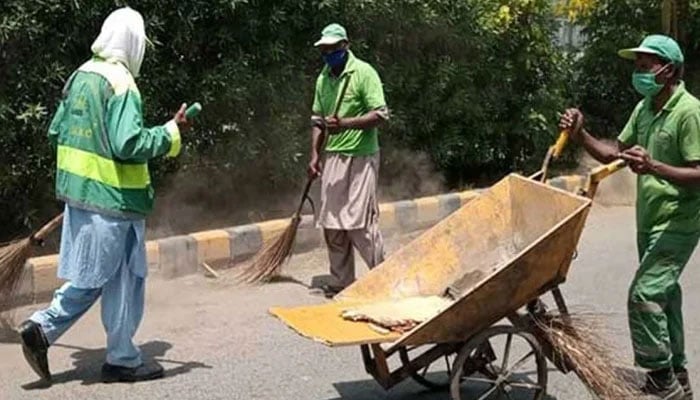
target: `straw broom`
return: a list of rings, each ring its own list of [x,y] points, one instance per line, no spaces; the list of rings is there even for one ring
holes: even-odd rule
[[[535,319],[535,328],[549,343],[553,347],[555,357],[573,370],[598,399],[609,400],[638,399],[644,396],[639,389],[629,382],[630,377],[623,374],[618,367],[621,363],[614,351],[614,347],[601,336],[604,329],[601,316],[594,314],[568,314],[548,313]]]
[[[301,221],[301,212],[303,207],[304,201],[308,199],[313,207],[313,203],[308,195],[311,186],[313,182],[314,178],[309,178],[302,194],[300,204],[290,223],[280,236],[268,244],[264,245],[263,249],[256,256],[253,261],[249,266],[242,268],[235,278],[239,283],[255,284],[259,284],[268,282],[278,275],[283,264],[291,255],[294,242],[299,225]],[[337,118],[340,108],[351,78],[351,73],[347,73],[334,110],[333,116]],[[323,136],[327,137],[327,133]]]
[[[309,178],[301,197],[301,200],[296,212],[292,218],[290,223],[280,236],[275,239],[264,246],[262,250],[256,257],[250,266],[242,269],[240,273],[236,276],[236,280],[242,283],[252,284],[269,282],[273,278],[279,274],[279,271],[284,262],[290,257],[298,228],[302,218],[301,214],[305,200],[310,199],[308,195],[313,179]]]
[[[0,249],[0,299],[11,299],[21,279],[27,260],[31,257],[34,246],[41,245],[44,239],[62,223],[63,214],[61,213],[35,233],[27,238],[11,242]]]

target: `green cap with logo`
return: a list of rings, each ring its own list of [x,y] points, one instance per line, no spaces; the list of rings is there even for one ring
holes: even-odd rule
[[[663,35],[648,35],[638,47],[620,50],[618,53],[622,58],[634,60],[638,53],[651,54],[659,57],[676,65],[680,65],[684,63],[684,57],[679,45],[673,38]]]
[[[332,23],[325,27],[321,33],[322,37],[313,45],[316,47],[324,45],[334,45],[343,40],[348,41],[346,29],[341,25],[336,23]]]

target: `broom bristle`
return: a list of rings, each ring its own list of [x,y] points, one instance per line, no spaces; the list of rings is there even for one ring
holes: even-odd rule
[[[605,329],[602,316],[594,314],[582,314],[562,315],[549,313],[536,319],[536,325],[552,346],[556,357],[560,357],[568,363],[587,387],[600,399],[637,399],[643,396],[640,390],[629,381],[629,377],[624,374],[619,367],[622,359],[615,352],[615,348],[602,337],[602,333]]]
[[[234,279],[240,283],[257,284],[268,282],[274,277],[279,275],[282,266],[291,254],[292,249],[297,231],[301,219],[295,217],[281,234],[274,240],[267,243],[248,266],[241,268]]]
[[[31,255],[31,243],[29,239],[25,239],[9,243],[0,249],[0,309],[12,302],[12,298],[18,286],[23,274],[26,261]]]

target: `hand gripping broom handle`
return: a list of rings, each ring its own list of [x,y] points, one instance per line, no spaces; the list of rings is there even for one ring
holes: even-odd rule
[[[308,196],[310,189],[314,179],[308,178],[306,185],[301,197],[300,203],[294,217],[296,218],[300,218],[304,203],[304,202],[308,200],[315,215],[315,209],[313,200]],[[338,99],[332,116],[337,117],[350,81],[351,77],[351,72],[348,72],[342,86],[339,98]]]

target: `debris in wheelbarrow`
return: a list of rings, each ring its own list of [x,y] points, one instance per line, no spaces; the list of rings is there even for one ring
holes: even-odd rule
[[[369,323],[379,327],[380,332],[386,333],[390,332],[407,333],[422,323],[431,319],[449,307],[467,291],[484,278],[484,273],[479,270],[468,272],[451,284],[447,288],[442,296],[415,296],[399,298],[359,305],[354,307],[343,310],[341,314],[344,319],[352,321]],[[502,248],[509,248],[503,253],[515,253],[512,243]],[[492,268],[496,270],[500,269],[501,262],[496,262]]]
[[[453,301],[447,298],[440,296],[423,296],[419,297],[413,297],[370,303],[357,306],[343,310],[341,315],[345,319],[353,321],[369,322],[394,332],[404,333],[410,331],[421,323],[434,317],[451,305]]]

